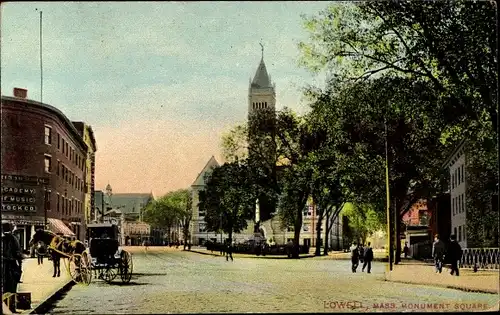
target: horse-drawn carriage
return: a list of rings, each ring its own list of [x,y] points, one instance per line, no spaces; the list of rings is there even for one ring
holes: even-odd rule
[[[133,266],[132,255],[128,252],[120,248],[118,237],[118,229],[116,225],[107,223],[99,223],[97,224],[89,224],[88,227],[89,246],[88,250],[90,261],[90,269],[94,271],[94,275],[98,278],[110,283],[119,275],[123,283],[129,283],[132,276]]]
[[[83,243],[77,240],[69,240],[63,236],[55,234],[46,230],[37,230],[29,245],[34,244],[40,241],[48,245],[54,265],[54,277],[60,275],[60,259],[65,257],[68,261],[66,267],[72,279],[78,283],[91,284],[93,273],[98,278],[110,283],[119,275],[123,283],[130,282],[133,268],[132,255],[119,247],[118,234],[118,229],[116,225],[105,223],[88,225],[88,247]]]

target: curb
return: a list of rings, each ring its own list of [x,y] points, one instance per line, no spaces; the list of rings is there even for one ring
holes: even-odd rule
[[[70,281],[60,288],[56,290],[41,302],[34,308],[25,312],[22,313],[24,314],[46,314],[50,309],[52,304],[60,298],[62,294],[70,290],[75,284],[75,282],[71,279]]]
[[[282,256],[284,257],[276,256],[253,256],[249,255],[239,256],[234,256],[235,255],[242,255],[234,252],[233,256],[233,257],[243,258],[258,259],[295,259],[293,258],[288,258],[288,256],[284,255]],[[225,257],[218,254],[212,253],[208,253],[195,250],[191,250],[186,252],[191,252],[199,254],[212,256],[219,257]],[[299,259],[317,257],[315,256],[310,254],[308,254],[303,256],[299,256]],[[318,257],[323,257],[321,256],[316,256]]]
[[[391,282],[410,284],[416,285],[431,286],[445,288],[458,290],[467,292],[478,293],[494,294],[498,294],[498,290],[482,289],[477,289],[469,288],[461,286],[443,284],[427,283],[416,283],[411,281],[403,280],[392,280],[384,279],[384,281]]]

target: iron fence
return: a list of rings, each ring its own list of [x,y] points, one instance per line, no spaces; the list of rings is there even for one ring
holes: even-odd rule
[[[499,248],[464,248],[462,256],[460,263],[460,268],[468,268],[478,270],[496,270],[500,269],[500,252]]]

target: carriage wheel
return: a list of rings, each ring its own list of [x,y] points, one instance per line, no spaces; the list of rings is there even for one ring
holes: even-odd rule
[[[133,269],[133,265],[132,256],[129,252],[123,251],[121,257],[120,266],[119,264],[120,275],[123,283],[127,283],[130,282],[132,275]]]
[[[117,276],[117,269],[111,268],[107,268],[104,273],[103,275],[103,279],[108,283],[111,283]]]
[[[92,273],[91,262],[89,256],[85,253],[83,253],[81,258],[80,261],[80,269],[81,279],[84,284],[88,285],[91,283],[92,279]]]
[[[68,260],[68,266],[67,266],[69,274],[72,279],[75,283],[79,283],[82,282],[80,271],[80,263],[78,260],[82,261],[81,260],[81,256],[76,254],[77,255],[71,255]]]

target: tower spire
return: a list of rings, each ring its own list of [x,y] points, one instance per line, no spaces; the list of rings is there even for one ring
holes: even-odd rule
[[[263,47],[262,40],[259,44],[261,47],[261,59],[263,59],[264,49],[264,45]]]

